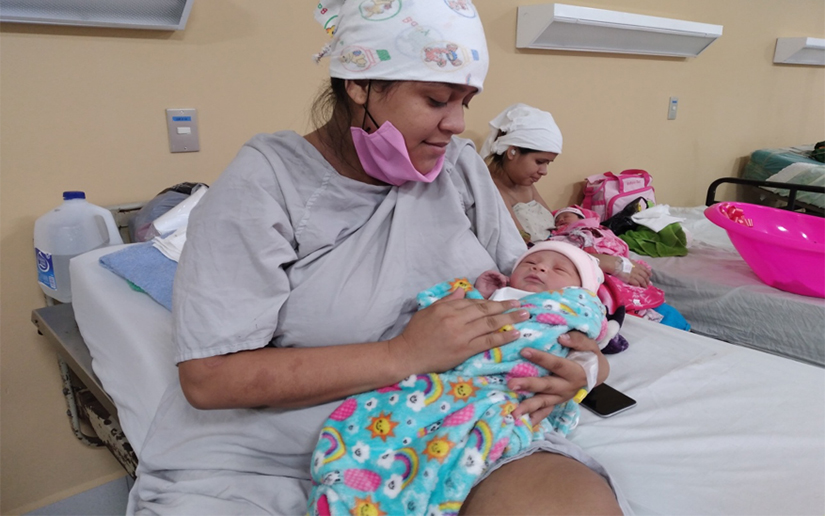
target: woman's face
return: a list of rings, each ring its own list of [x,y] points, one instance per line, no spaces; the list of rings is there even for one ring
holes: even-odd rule
[[[504,166],[504,171],[513,183],[522,186],[531,186],[547,174],[547,166],[556,159],[559,153],[545,152],[529,152],[523,153],[511,146],[507,151],[508,155],[505,157]]]
[[[565,287],[576,286],[581,286],[581,279],[577,269],[571,260],[559,252],[546,250],[535,252],[527,256],[514,270],[510,277],[510,286],[522,290],[533,292],[540,292],[550,290],[558,290]]]
[[[475,87],[453,84],[413,81],[403,81],[384,91],[371,90],[366,108],[379,125],[389,120],[403,135],[412,164],[421,173],[428,173],[444,153],[451,137],[464,131],[464,110],[477,92]],[[368,116],[366,125],[373,131],[377,129]]]

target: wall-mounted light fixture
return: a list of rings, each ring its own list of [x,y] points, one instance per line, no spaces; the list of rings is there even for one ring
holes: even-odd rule
[[[825,39],[806,37],[787,37],[783,38],[777,38],[773,63],[813,65],[825,66]]]
[[[528,5],[518,7],[517,36],[516,47],[558,50],[691,57],[697,56],[722,34],[723,26],[694,22],[556,3]]]

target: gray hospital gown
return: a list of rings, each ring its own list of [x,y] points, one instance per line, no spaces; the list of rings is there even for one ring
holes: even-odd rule
[[[260,348],[272,342],[276,346],[310,347],[383,340],[399,335],[416,309],[416,293],[448,277],[465,276],[473,278],[493,267],[507,273],[525,247],[482,162],[470,141],[454,138],[448,149],[444,170],[432,184],[408,183],[399,187],[369,185],[340,176],[306,140],[294,132],[259,135],[249,141],[191,214],[185,247],[177,273],[173,299],[174,331],[179,361]],[[129,514],[305,514],[311,454],[323,424],[340,401],[298,410],[248,409],[200,411],[188,405],[177,382],[167,389],[139,456],[139,477],[130,495]]]

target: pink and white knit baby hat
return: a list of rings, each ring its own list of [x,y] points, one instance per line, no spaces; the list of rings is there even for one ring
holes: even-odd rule
[[[558,252],[571,260],[578,270],[582,283],[582,287],[595,293],[604,280],[604,276],[599,266],[598,260],[584,251],[568,243],[557,241],[544,241],[538,243],[533,246],[519,258],[513,268],[514,270],[527,256],[540,251],[553,251]]]

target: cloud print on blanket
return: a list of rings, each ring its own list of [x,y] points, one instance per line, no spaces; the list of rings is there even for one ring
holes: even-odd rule
[[[131,245],[118,251],[103,256],[98,260],[102,266],[129,281],[132,286],[144,292],[171,312],[173,283],[177,266],[176,262],[168,258],[149,241]]]

